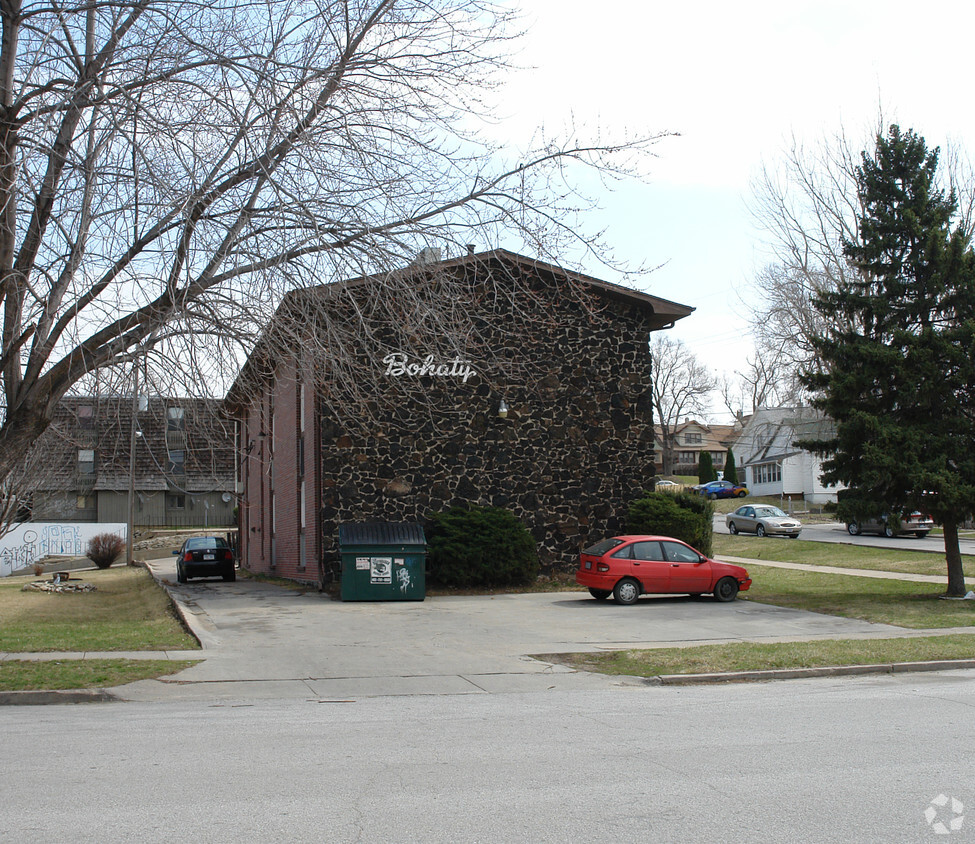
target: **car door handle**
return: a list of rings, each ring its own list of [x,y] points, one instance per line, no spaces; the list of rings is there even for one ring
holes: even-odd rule
[[[672,564],[672,567],[679,567],[679,564]]]

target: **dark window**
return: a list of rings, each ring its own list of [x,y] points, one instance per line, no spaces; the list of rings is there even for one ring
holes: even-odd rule
[[[662,561],[666,559],[661,551],[660,542],[656,541],[642,541],[636,543],[632,546],[634,559],[645,561]]]
[[[78,449],[78,470],[81,475],[93,475],[95,472],[95,454],[93,449]]]
[[[671,542],[665,542],[663,544],[665,553],[668,560],[672,562],[689,562],[696,563],[701,562],[701,557],[696,551],[682,544]]]
[[[622,544],[622,540],[615,538],[600,540],[600,541],[585,549],[582,553],[600,556],[604,554],[608,551]]]
[[[168,509],[173,510],[181,510],[185,509],[185,495],[173,493],[167,494],[166,503]]]
[[[78,418],[80,428],[84,430],[90,430],[94,428],[94,408],[90,405],[81,405],[78,409]]]

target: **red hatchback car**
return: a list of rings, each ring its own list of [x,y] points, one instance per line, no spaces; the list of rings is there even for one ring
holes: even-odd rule
[[[725,602],[734,600],[739,592],[749,589],[752,582],[745,568],[711,560],[680,540],[669,537],[636,535],[605,539],[582,551],[575,581],[588,589],[596,600],[605,600],[612,594],[617,603],[634,604],[641,594],[685,593],[694,596],[712,592],[716,600]]]

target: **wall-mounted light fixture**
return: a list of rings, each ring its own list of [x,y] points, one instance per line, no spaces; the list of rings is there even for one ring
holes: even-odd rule
[[[498,408],[498,417],[504,419],[508,417],[509,407],[503,397],[500,401]]]

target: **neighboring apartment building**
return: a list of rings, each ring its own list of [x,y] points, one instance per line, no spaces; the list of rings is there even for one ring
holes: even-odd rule
[[[232,421],[219,417],[219,402],[192,398],[142,397],[135,417],[136,432],[134,460],[130,460],[133,402],[130,396],[102,396],[66,397],[58,405],[53,423],[42,437],[44,457],[31,492],[32,521],[127,522],[130,470],[134,480],[134,524],[142,526],[227,526],[235,524],[235,447]]]
[[[649,485],[654,466],[649,335],[690,314],[693,309],[499,249],[399,271],[419,288],[447,277],[472,292],[469,317],[478,327],[478,340],[463,362],[432,360],[424,348],[398,349],[385,356],[350,346],[340,362],[376,388],[375,402],[383,410],[366,426],[352,424],[357,403],[344,412],[324,399],[341,391],[294,333],[285,342],[276,339],[275,325],[287,320],[321,336],[308,312],[313,303],[342,319],[363,319],[357,302],[383,294],[382,277],[376,276],[296,291],[287,298],[226,399],[227,411],[239,419],[242,496],[240,522],[242,564],[251,569],[309,582],[330,580],[336,571],[338,525],[363,521],[422,522],[430,515],[466,503],[506,507],[524,522],[536,540],[543,566],[565,569],[575,566],[580,546],[624,529],[627,505]],[[368,322],[371,335],[382,337],[389,327]],[[526,328],[511,330],[514,317]]]
[[[692,419],[688,419],[675,427],[674,434],[673,475],[698,476],[701,452],[710,452],[713,465],[718,472],[723,470],[729,448],[742,429],[742,422],[737,422],[733,425],[709,425]],[[664,475],[663,444],[661,425],[654,425],[656,458],[655,471],[657,475]],[[740,457],[735,451],[736,463]]]
[[[750,417],[734,444],[739,479],[746,481],[751,495],[802,498],[812,504],[835,502],[837,490],[843,488],[824,485],[820,478],[822,467],[819,457],[798,447],[795,442],[827,436],[833,423],[812,407],[760,408]]]

